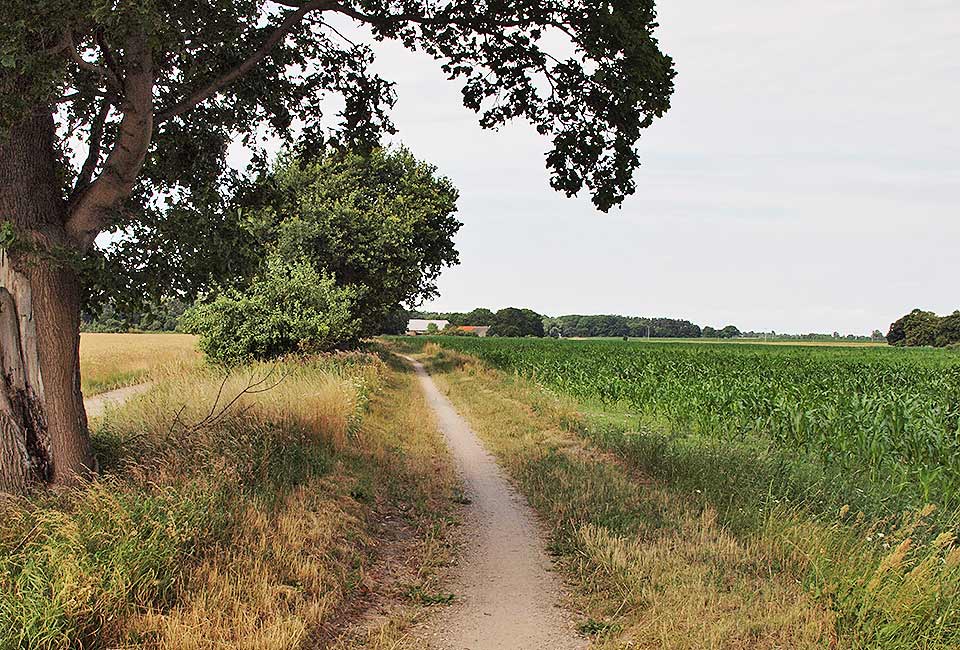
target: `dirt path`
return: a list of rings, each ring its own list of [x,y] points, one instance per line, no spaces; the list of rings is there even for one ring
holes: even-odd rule
[[[146,382],[109,391],[92,396],[84,399],[84,404],[88,418],[92,418],[100,416],[109,408],[114,408],[119,406],[134,396],[144,393],[152,387],[152,383]]]
[[[466,546],[451,590],[456,596],[456,602],[438,614],[421,633],[422,641],[431,648],[450,650],[570,650],[586,648],[588,644],[574,632],[570,615],[559,607],[561,592],[560,581],[553,572],[531,509],[508,484],[492,456],[484,449],[476,435],[417,362],[411,361],[457,464],[471,503],[466,510]]]

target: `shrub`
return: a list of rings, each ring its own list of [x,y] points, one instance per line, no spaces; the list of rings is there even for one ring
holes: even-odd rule
[[[186,331],[199,335],[199,346],[211,360],[230,365],[254,359],[269,359],[292,353],[313,353],[331,350],[356,340],[359,326],[351,311],[360,291],[354,286],[337,286],[332,276],[319,272],[307,262],[288,263],[273,257],[266,262],[264,272],[244,292],[234,289],[224,291],[211,301],[195,305],[183,316],[182,323]]]

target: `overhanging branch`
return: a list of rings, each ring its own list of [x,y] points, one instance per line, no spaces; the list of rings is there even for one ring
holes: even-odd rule
[[[270,53],[270,51],[298,25],[308,13],[334,6],[335,2],[331,0],[313,0],[301,5],[285,2],[279,3],[288,6],[297,6],[298,8],[288,13],[280,24],[267,38],[261,46],[249,57],[241,63],[223,75],[192,92],[180,102],[159,112],[156,116],[155,123],[159,124],[184,113],[229,85],[245,74]]]

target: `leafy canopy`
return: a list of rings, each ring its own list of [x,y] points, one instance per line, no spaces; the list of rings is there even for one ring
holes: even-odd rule
[[[154,0],[146,3],[108,0],[5,0],[0,6],[0,114],[4,128],[15,127],[25,116],[48,112],[57,122],[56,147],[64,153],[63,196],[71,208],[68,230],[85,248],[103,229],[127,227],[138,221],[156,226],[171,203],[189,205],[193,198],[217,191],[224,181],[226,149],[237,137],[257,151],[255,162],[265,161],[261,138],[298,139],[307,151],[327,142],[367,146],[393,130],[388,114],[394,102],[393,84],[373,72],[372,40],[393,40],[434,58],[451,79],[461,83],[464,105],[478,113],[481,126],[493,129],[515,118],[526,120],[552,142],[546,157],[553,187],[571,196],[586,188],[599,208],[607,211],[635,190],[632,174],[640,163],[635,149],[643,129],[668,110],[674,75],[672,60],[658,49],[654,0]],[[170,243],[142,229],[134,234],[143,251],[129,263],[145,279],[159,246]],[[206,226],[184,231],[178,249],[205,248]]]
[[[488,332],[488,336],[518,337],[529,336],[540,337],[544,336],[543,316],[529,309],[511,308],[499,309],[494,315],[493,323]]]
[[[402,305],[412,306],[437,295],[436,280],[443,268],[459,262],[452,238],[462,225],[455,218],[457,191],[448,179],[437,176],[435,167],[419,161],[405,148],[393,151],[378,148],[367,154],[329,152],[308,163],[299,157],[282,161],[273,172],[255,183],[236,200],[246,217],[244,226],[252,238],[288,262],[302,260],[334,278],[340,286],[355,286],[358,294],[352,310],[359,323],[358,335],[369,336],[382,332],[386,320]]]
[[[215,292],[186,316],[184,326],[201,337],[201,346],[214,360],[230,363],[252,358],[269,358],[304,351],[318,351],[349,345],[362,338],[383,332],[402,304],[412,304],[437,294],[435,280],[444,266],[458,262],[452,239],[461,225],[455,218],[457,191],[447,179],[435,176],[435,168],[419,161],[406,149],[391,151],[377,148],[364,155],[328,151],[309,161],[294,156],[281,159],[272,171],[244,188],[232,201],[227,213],[244,216],[233,223],[242,233],[231,238],[251,242],[236,252],[246,258],[235,263],[249,270],[227,288]]]
[[[891,345],[908,347],[925,346],[945,347],[960,343],[960,311],[956,311],[950,315],[942,317],[933,312],[915,309],[893,323],[892,322],[885,340]]]

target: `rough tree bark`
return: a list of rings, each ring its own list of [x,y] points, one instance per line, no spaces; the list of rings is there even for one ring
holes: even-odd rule
[[[70,483],[95,468],[79,384],[79,329],[80,287],[76,272],[55,254],[73,247],[65,230],[69,211],[62,195],[55,156],[53,116],[49,112],[30,115],[15,126],[0,144],[0,217],[13,224],[26,245],[25,249],[0,252],[0,359],[2,363],[0,387],[0,491],[23,492],[32,480]]]

